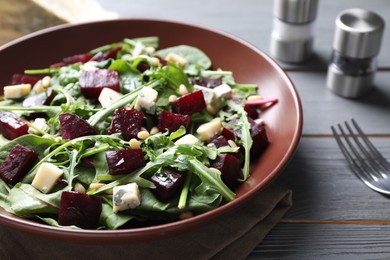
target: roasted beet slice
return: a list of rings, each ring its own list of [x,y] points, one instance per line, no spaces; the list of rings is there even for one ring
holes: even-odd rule
[[[268,146],[269,142],[264,125],[260,124],[255,124],[254,126],[253,124],[251,131],[251,135],[253,142],[251,152],[251,159],[257,159],[267,146]]]
[[[259,114],[257,110],[254,106],[246,105],[245,104],[244,109],[247,113],[249,117],[253,119],[257,119],[259,116]]]
[[[123,150],[106,151],[106,159],[108,164],[109,172],[112,175],[128,174],[141,167],[146,164],[142,150],[143,149],[121,149]]]
[[[142,125],[144,121],[144,115],[142,112],[135,109],[117,109],[114,113],[110,127],[108,131],[109,135],[116,133],[120,133],[126,141],[132,138],[136,138],[138,133],[141,129]]]
[[[224,146],[229,146],[228,140],[224,137],[226,136],[221,135],[211,141],[210,143],[215,145],[218,148]],[[233,140],[235,139],[230,139]]]
[[[34,151],[27,148],[17,143],[12,149],[6,158],[0,166],[0,178],[6,182],[10,184],[15,184],[23,178],[34,165],[39,155]]]
[[[197,112],[201,112],[205,107],[206,109],[206,104],[204,99],[203,92],[200,90],[193,92],[183,96],[178,99],[174,102],[172,104],[173,109],[176,113],[189,115],[190,114]]]
[[[6,138],[10,140],[12,140],[28,133],[28,128],[27,121],[18,117],[17,115],[11,112],[5,111],[0,111],[0,133]]]
[[[65,226],[74,225],[86,229],[96,229],[98,226],[99,219],[102,209],[102,199],[98,196],[69,191],[62,192],[58,217],[58,224]]]
[[[66,65],[72,64],[80,62],[81,63],[85,63],[91,60],[92,56],[88,54],[76,54],[78,55],[69,56],[71,57],[66,57],[63,59],[63,63]]]
[[[50,87],[47,91],[34,95],[28,97],[23,101],[22,106],[27,107],[36,107],[44,105],[50,105],[56,94]]]
[[[239,183],[238,179],[242,179],[243,175],[242,171],[240,167],[240,163],[239,159],[235,156],[230,154],[219,154],[215,160],[211,162],[211,166],[221,171],[221,177],[223,181],[229,188],[234,189]]]
[[[97,99],[99,96],[103,88],[110,88],[118,92],[120,91],[119,78],[117,71],[112,70],[100,69],[99,70],[83,71],[81,72],[79,81],[81,93],[83,94],[83,96],[89,99]]]
[[[185,180],[185,174],[182,173],[171,168],[167,168],[161,173],[157,173],[149,179],[155,184],[156,188],[151,190],[152,192],[160,201],[165,202],[169,201],[182,187]]]
[[[158,122],[158,127],[160,131],[164,131],[167,129],[171,132],[173,132],[180,128],[182,125],[186,128],[188,128],[191,118],[189,115],[185,115],[173,113],[169,112],[170,111],[163,110],[160,115],[159,124]]]
[[[26,84],[31,84],[31,86],[32,86],[37,83],[40,79],[37,77],[21,74],[13,74],[11,82],[11,85]]]
[[[91,135],[95,135],[97,133],[96,132],[92,126],[86,121],[78,116],[74,114],[68,113],[64,113],[59,116],[60,123],[62,134],[61,132],[61,136],[65,139],[70,140],[83,136]]]
[[[236,139],[234,138],[236,138],[233,130],[229,129],[230,128],[223,127],[222,133],[221,135],[225,137],[227,140],[231,140],[235,141]]]

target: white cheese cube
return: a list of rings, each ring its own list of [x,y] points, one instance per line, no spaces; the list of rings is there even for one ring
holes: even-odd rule
[[[122,94],[112,89],[108,88],[103,88],[98,98],[98,100],[102,106],[103,107],[107,107],[117,100],[123,96]]]
[[[224,83],[214,88],[215,94],[218,97],[216,98],[221,98],[230,99],[232,96],[232,88],[228,85]]]
[[[51,163],[49,163],[45,162],[41,164],[31,185],[43,193],[49,193],[55,185],[60,177],[63,173],[63,172],[60,168],[55,165]]]
[[[199,139],[203,141],[208,141],[213,139],[221,134],[223,128],[222,125],[221,120],[220,118],[216,118],[211,121],[207,123],[203,124],[198,127],[197,132],[199,136]]]
[[[175,145],[186,144],[191,144],[189,145],[195,144],[199,142],[199,139],[194,136],[195,135],[190,134],[186,134],[175,142]]]
[[[135,183],[131,183],[129,184],[117,186],[113,188],[113,210],[116,214],[116,212],[134,208],[138,207],[141,203],[141,195],[137,184]]]
[[[82,63],[81,69],[85,71],[91,71],[99,69],[96,67],[98,63],[97,61],[89,61],[87,62],[83,64]]]
[[[46,132],[45,133],[49,130],[49,126],[47,125],[46,120],[45,118],[36,118],[32,124],[35,127],[29,127],[28,132],[29,133],[37,135],[41,135],[42,132]]]
[[[16,99],[21,98],[26,96],[30,93],[31,89],[31,84],[20,84],[18,85],[5,86],[4,89],[4,98],[7,99]]]
[[[144,108],[148,113],[153,114],[155,113],[156,105],[156,101],[158,96],[158,92],[152,88],[150,87],[145,87],[143,88],[142,88],[138,96],[135,106],[137,108]]]
[[[179,66],[183,67],[186,66],[187,62],[187,60],[183,57],[175,53],[169,53],[165,58],[166,61],[174,63]]]

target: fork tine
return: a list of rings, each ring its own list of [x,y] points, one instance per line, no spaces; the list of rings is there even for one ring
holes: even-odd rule
[[[373,157],[375,158],[380,162],[385,169],[389,169],[390,168],[390,164],[376,148],[372,143],[367,137],[355,120],[352,117],[352,120],[351,120],[355,128],[360,135],[362,139],[367,146],[370,150],[375,156]]]
[[[352,156],[344,144],[341,140],[341,139],[335,128],[336,127],[331,126],[332,131],[338,145],[343,154],[346,159],[352,170],[358,178],[366,184],[368,184],[369,180],[373,180],[372,176],[367,172],[366,167],[363,167],[356,163],[356,159],[355,161]],[[347,143],[349,142],[348,137],[343,130],[340,124],[338,124],[341,134],[345,140],[348,140]]]

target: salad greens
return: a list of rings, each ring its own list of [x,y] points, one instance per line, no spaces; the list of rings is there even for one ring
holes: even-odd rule
[[[123,227],[133,222],[173,221],[179,219],[183,213],[200,214],[235,199],[234,189],[248,178],[252,145],[254,120],[249,118],[245,102],[248,97],[257,95],[257,86],[252,84],[239,84],[235,82],[232,72],[219,69],[213,70],[211,61],[205,53],[193,46],[181,45],[158,50],[159,44],[157,36],[144,38],[128,39],[94,49],[84,54],[70,57],[50,68],[25,70],[25,75],[39,78],[28,94],[20,98],[5,97],[0,103],[0,111],[11,112],[26,121],[29,132],[11,140],[1,137],[0,144],[0,165],[9,159],[10,150],[18,144],[35,152],[38,156],[35,163],[15,185],[0,178],[0,206],[14,214],[59,227],[78,229],[84,226],[76,224],[61,224],[58,216],[62,214],[61,195],[65,192],[74,191],[101,198],[101,211],[96,229],[115,229]],[[100,98],[87,98],[83,92],[81,79],[84,73],[101,70],[115,71],[118,75],[119,94],[108,103],[102,103]],[[188,124],[182,123],[173,130],[161,129],[163,110],[176,115],[179,110],[174,104],[176,100],[200,90],[206,106],[200,110],[184,114],[179,118],[191,118]],[[108,152],[132,149],[133,138],[141,150],[145,161],[144,165],[126,174],[112,174],[112,166],[108,158]],[[120,109],[142,111],[144,116],[142,131],[147,132],[147,137],[126,138],[120,131],[109,133],[115,123],[115,113]],[[117,211],[113,209],[115,203],[115,189],[134,182],[139,190],[140,205]],[[62,137],[65,130],[60,117],[64,114],[76,115],[93,129],[93,134],[83,135],[71,139]],[[61,170],[62,174],[50,191],[45,193],[32,185],[40,168],[48,164]],[[170,182],[167,169],[173,170],[175,174],[184,178],[176,193],[167,199],[160,199],[155,192],[159,185],[153,178]],[[49,103],[35,106],[25,106],[25,100],[38,94],[38,86],[42,84],[44,77],[48,77],[51,83],[43,89],[48,97],[50,89],[56,94]],[[217,163],[222,158],[229,158],[229,164],[237,161],[238,169],[233,177],[234,185],[225,181],[224,165],[228,160]],[[43,113],[47,125],[43,128],[36,124],[35,118]],[[149,102],[148,97],[141,103],[146,93],[153,93],[158,92],[158,98]],[[213,141],[220,136],[226,140],[220,143]],[[231,138],[227,138],[225,131],[230,132]],[[206,127],[215,127],[214,132]],[[202,126],[206,129],[204,133],[200,130]],[[85,190],[76,189],[77,185]]]

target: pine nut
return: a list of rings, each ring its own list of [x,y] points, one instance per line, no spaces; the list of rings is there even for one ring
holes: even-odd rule
[[[34,85],[33,88],[36,94],[39,94],[44,92],[45,90],[42,83],[42,80],[37,81]]]
[[[239,147],[237,145],[233,140],[229,139],[228,141],[228,145],[229,143],[230,147],[235,148]]]
[[[263,97],[259,95],[254,95],[247,97],[247,101],[252,100],[259,100],[263,99]]]
[[[140,131],[139,133],[138,131],[137,137],[142,140],[143,140],[147,139],[150,135],[148,131]]]
[[[77,182],[75,185],[74,190],[75,191],[79,193],[83,193],[84,194],[86,193],[86,189],[85,188],[81,183]]]
[[[50,85],[51,81],[51,77],[49,76],[45,76],[42,80],[42,85],[44,88],[48,88]]]
[[[170,95],[168,100],[169,100],[170,103],[172,103],[176,101],[177,100],[177,96],[175,95]]]
[[[159,133],[159,129],[157,127],[153,127],[150,132],[150,135],[154,135],[158,133]]]
[[[187,87],[183,84],[182,83],[179,87],[179,91],[178,89],[180,95],[182,96],[185,95],[189,93]]]
[[[131,140],[130,138],[129,144],[131,149],[139,149],[141,148],[140,143],[137,139],[133,138]]]
[[[222,174],[221,171],[216,168],[210,167],[209,169],[216,173],[216,174],[221,175]]]

